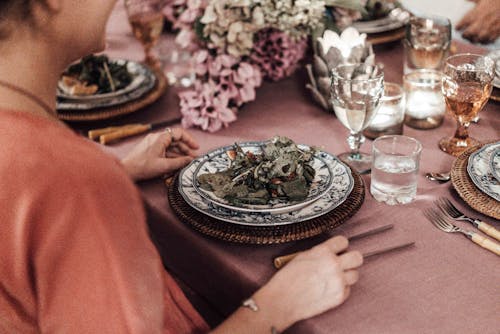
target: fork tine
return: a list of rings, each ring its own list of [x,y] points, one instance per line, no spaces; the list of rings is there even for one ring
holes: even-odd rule
[[[424,215],[438,228],[442,230],[448,232],[450,231],[455,227],[448,222],[447,222],[444,216],[440,214],[437,210],[429,209],[424,210]]]
[[[433,225],[439,229],[443,229],[440,224],[439,225],[436,219],[435,220],[435,215],[433,211],[434,210],[429,209],[425,209],[424,211],[424,215]]]
[[[459,217],[463,215],[463,213],[458,210],[452,203],[450,200],[444,197],[442,197],[439,199],[438,206],[446,211],[451,217],[455,218]]]

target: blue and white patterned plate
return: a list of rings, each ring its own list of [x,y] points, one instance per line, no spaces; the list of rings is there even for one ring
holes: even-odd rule
[[[271,199],[267,205],[261,205],[243,204],[239,206],[233,205],[226,200],[218,197],[213,192],[201,188],[197,176],[207,173],[219,172],[225,170],[229,167],[231,162],[226,152],[235,148],[231,145],[213,150],[205,155],[203,160],[198,166],[194,173],[193,181],[193,185],[196,191],[207,201],[212,202],[216,205],[236,211],[249,212],[283,213],[293,211],[305,206],[313,202],[322,196],[332,187],[333,173],[328,164],[320,154],[316,154],[313,158],[311,166],[315,169],[315,177],[311,185],[308,196],[304,200],[292,202],[282,199]],[[269,143],[267,142],[249,142],[237,144],[246,152],[251,152],[257,154],[261,154],[263,145]],[[304,145],[297,145],[299,149],[306,151],[310,151],[311,147]]]
[[[324,152],[318,152],[319,156],[325,161],[332,174],[332,186],[325,194],[315,201],[303,207],[287,213],[251,212],[247,212],[237,211],[220,206],[203,198],[196,190],[193,185],[195,171],[204,160],[204,156],[194,160],[180,172],[179,191],[184,200],[192,207],[198,211],[208,216],[227,222],[241,225],[260,226],[271,226],[291,224],[309,220],[325,214],[333,210],[344,202],[353,189],[354,183],[350,168],[331,154]]]
[[[500,181],[500,148],[495,149],[495,150],[491,156],[490,163],[490,168],[492,175],[498,180],[496,181]]]
[[[481,148],[470,155],[467,167],[467,171],[474,184],[483,192],[498,201],[500,201],[500,181],[492,174],[491,163],[492,156],[500,147],[500,142],[485,145]]]

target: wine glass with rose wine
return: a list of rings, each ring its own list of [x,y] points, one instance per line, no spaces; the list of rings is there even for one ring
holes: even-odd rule
[[[164,17],[162,11],[165,1],[163,0],[125,0],[125,6],[130,24],[134,35],[141,43],[145,51],[145,58],[144,62],[154,68],[159,68],[160,64],[157,58],[152,52],[153,47],[156,45],[163,29]]]
[[[351,151],[339,155],[339,158],[349,164],[356,170],[361,173],[369,172],[371,168],[371,155],[359,151],[360,147],[365,139],[362,132],[370,123],[376,113],[380,99],[383,94],[384,88],[384,77],[382,68],[378,65],[359,64],[350,64],[340,65],[334,68],[331,73],[332,80],[331,85],[331,102],[333,105],[335,113],[340,122],[351,132],[347,140]]]
[[[479,144],[479,140],[469,137],[468,130],[469,125],[482,109],[488,100],[492,90],[492,81],[495,75],[495,65],[491,58],[484,56],[472,54],[457,54],[446,59],[444,69],[444,75],[442,81],[442,91],[444,96],[448,111],[453,115],[457,122],[457,128],[453,137],[440,139],[439,146],[443,151],[455,156],[457,156],[470,147]]]

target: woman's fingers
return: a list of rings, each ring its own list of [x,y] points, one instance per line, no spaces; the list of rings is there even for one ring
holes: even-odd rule
[[[350,251],[345,253],[338,256],[340,267],[344,270],[348,270],[352,269],[357,268],[362,265],[363,261],[363,257],[359,251]]]
[[[179,154],[186,155],[193,157],[196,157],[196,153],[186,144],[182,142],[178,141],[180,142],[174,142],[168,147],[167,151],[171,151]]]
[[[192,158],[188,156],[184,156],[180,157],[175,157],[161,160],[163,165],[163,173],[170,173],[184,167],[192,161]]]
[[[336,254],[347,249],[348,245],[348,239],[343,236],[336,236],[332,238],[317,246],[315,247],[327,247],[332,253]]]
[[[169,146],[172,142],[178,142],[186,144],[190,149],[198,149],[199,147],[198,143],[195,140],[187,131],[181,128],[171,128],[171,129],[170,133],[166,131],[170,138],[170,134],[171,132],[171,137],[168,141]]]
[[[348,286],[353,285],[358,281],[359,277],[359,272],[356,270],[348,270],[344,272],[344,276],[345,282]]]

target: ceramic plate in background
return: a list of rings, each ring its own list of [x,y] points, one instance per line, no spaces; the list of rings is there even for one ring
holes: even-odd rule
[[[496,142],[488,145],[485,145],[480,149],[471,154],[468,160],[467,169],[468,174],[475,185],[484,193],[500,202],[500,181],[491,173],[491,162],[492,156],[500,147],[500,142]]]
[[[368,34],[385,32],[397,29],[403,27],[408,21],[410,17],[409,12],[399,8],[395,8],[385,17],[380,19],[368,21],[357,21],[352,24],[353,27],[357,29],[361,33],[366,33]]]
[[[493,176],[500,182],[500,148],[498,148],[492,153],[490,161],[490,170]]]

